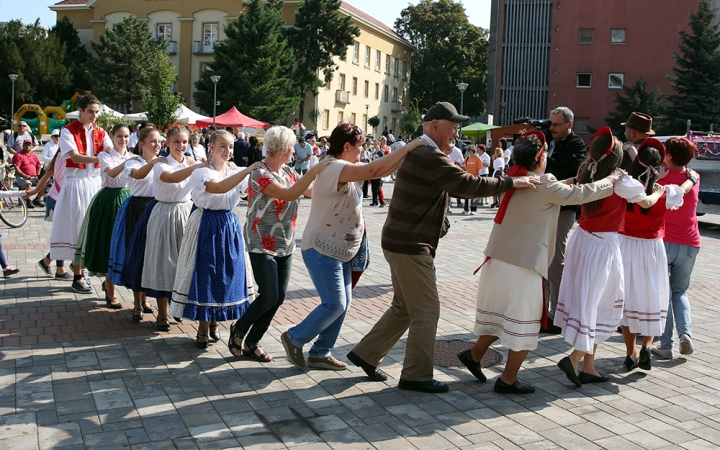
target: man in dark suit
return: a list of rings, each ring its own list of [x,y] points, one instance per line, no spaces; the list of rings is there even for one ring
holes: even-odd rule
[[[559,180],[572,178],[576,176],[579,168],[585,160],[587,155],[587,147],[583,140],[572,131],[574,116],[573,112],[567,107],[558,107],[551,111],[549,118],[551,122],[550,131],[552,138],[548,150],[548,159],[546,173],[552,174]],[[546,294],[546,302],[548,306],[548,329],[541,329],[541,333],[560,334],[560,328],[552,324],[557,305],[559,290],[564,264],[564,255],[570,232],[576,220],[576,206],[562,206],[559,213],[554,257],[548,269],[548,276]]]
[[[238,167],[246,167],[250,164],[248,164],[250,154],[249,150],[250,144],[245,140],[246,136],[245,133],[241,132],[238,135],[238,140],[234,142],[233,159],[235,163]]]

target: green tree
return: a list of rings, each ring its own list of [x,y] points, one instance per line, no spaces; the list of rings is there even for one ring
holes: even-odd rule
[[[660,101],[661,95],[659,87],[649,92],[647,89],[647,82],[641,77],[638,78],[633,86],[623,86],[623,90],[615,94],[615,98],[616,108],[606,120],[608,126],[612,129],[614,134],[622,140],[625,141],[625,127],[620,124],[626,121],[632,112],[643,112],[654,118],[654,128],[660,128],[661,116],[661,105]]]
[[[295,54],[295,63],[292,78],[300,98],[299,118],[304,117],[304,102],[308,92],[317,95],[317,89],[331,81],[337,67],[332,58],[338,56],[342,61],[346,60],[348,48],[360,34],[360,29],[354,25],[351,17],[347,16],[343,17],[340,13],[341,0],[304,0],[298,7],[295,14],[295,25],[287,29],[287,35]],[[322,73],[322,78],[318,78],[318,73]]]
[[[438,101],[450,101],[460,110],[461,95],[455,84],[461,81],[469,84],[464,94],[463,113],[472,117],[484,113],[487,87],[488,53],[487,31],[469,23],[463,5],[452,0],[423,0],[415,6],[411,5],[401,11],[401,15],[395,22],[395,31],[402,37],[416,47],[411,63],[412,70],[410,88],[412,95],[418,99],[420,105],[428,107]]]
[[[174,66],[167,55],[162,55],[151,68],[149,75],[149,87],[141,99],[149,121],[156,125],[160,129],[164,129],[177,120],[175,113],[177,109],[183,102],[182,95],[172,92],[173,84],[177,81],[177,77],[174,73]]]
[[[65,45],[54,35],[48,35],[47,30],[40,26],[39,20],[32,24],[24,24],[14,19],[0,28],[0,65],[7,74],[13,73],[18,75],[15,85],[15,104],[16,108],[24,103],[35,103],[43,106],[60,104],[61,91],[67,88],[70,83],[70,76],[71,70],[62,64],[66,49]],[[2,105],[2,115],[9,119],[11,83],[7,75],[3,75],[0,79],[0,91],[6,93]]]
[[[368,125],[372,127],[373,127],[374,132],[373,134],[377,133],[377,128],[380,124],[380,120],[378,116],[374,116],[368,119]]]
[[[411,106],[411,109],[403,114],[400,118],[399,124],[401,132],[403,133],[403,135],[417,134],[420,127],[422,123],[422,117],[420,113],[417,108]]]
[[[76,91],[83,91],[90,88],[90,84],[85,76],[83,66],[90,57],[90,55],[86,48],[82,44],[77,31],[68,17],[63,15],[49,31],[49,35],[57,37],[60,42],[65,43],[66,51],[61,63],[71,71],[71,83],[68,88],[61,92],[62,99],[70,99]]]
[[[665,113],[667,126],[661,131],[665,134],[684,134],[686,130],[686,120],[691,119],[693,129],[708,131],[712,122],[720,127],[720,30],[714,22],[716,11],[707,0],[701,0],[696,9],[690,11],[688,18],[690,32],[681,29],[679,33],[680,39],[679,48],[680,52],[673,55],[676,65],[673,69],[673,76],[667,76],[675,93],[667,96],[667,106]]]
[[[289,75],[294,61],[292,51],[283,34],[282,27],[285,23],[281,15],[282,2],[277,0],[266,2],[259,0],[251,0],[243,12],[225,28],[226,40],[215,44],[214,59],[210,70],[203,72],[201,78],[195,83],[196,89],[194,96],[196,103],[205,111],[213,111],[213,84],[209,76],[217,75],[221,77],[218,86],[217,97],[224,111],[234,105],[245,114],[262,121],[276,123],[285,117],[297,107],[299,100],[295,94]]]
[[[308,112],[307,114],[310,119],[313,123],[316,129],[319,127],[318,119],[319,119],[322,114],[322,112],[317,108],[311,108]]]
[[[132,113],[133,102],[142,99],[148,90],[151,68],[166,52],[167,43],[163,39],[155,40],[149,29],[148,25],[132,16],[128,16],[110,29],[105,29],[105,34],[101,36],[99,42],[91,42],[95,54],[84,65],[84,74],[92,84],[93,92],[104,102],[123,106]]]

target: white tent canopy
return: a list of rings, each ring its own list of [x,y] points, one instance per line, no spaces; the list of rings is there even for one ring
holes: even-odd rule
[[[196,113],[184,105],[180,105],[175,112],[176,120],[178,123],[195,124],[199,120],[204,120],[209,118]],[[123,116],[124,120],[139,122],[148,120],[146,112],[140,112],[142,113],[127,114]]]
[[[100,114],[107,114],[120,119],[123,119],[124,115],[116,111],[104,104],[100,105]],[[66,114],[66,118],[75,120],[79,119],[79,111],[73,111],[73,112]]]

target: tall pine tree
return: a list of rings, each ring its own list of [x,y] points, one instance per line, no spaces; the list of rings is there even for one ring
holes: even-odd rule
[[[203,72],[201,78],[195,84],[196,90],[193,95],[197,104],[205,111],[213,111],[213,84],[209,76],[216,75],[221,76],[217,91],[217,98],[223,111],[235,106],[243,113],[258,120],[276,123],[285,117],[298,106],[299,98],[294,94],[290,73],[294,61],[292,51],[283,34],[282,27],[285,23],[281,15],[282,1],[251,0],[243,12],[225,28],[226,40],[216,43],[211,70]]]
[[[606,121],[608,125],[612,130],[614,134],[624,141],[625,127],[620,124],[625,122],[632,112],[641,112],[650,115],[653,119],[655,129],[662,128],[660,115],[661,111],[660,97],[661,95],[659,87],[651,91],[647,91],[647,82],[641,77],[638,78],[633,86],[623,86],[622,95],[619,91],[615,96],[616,109]]]
[[[304,0],[298,7],[295,14],[295,25],[287,29],[288,38],[295,51],[295,63],[292,78],[301,99],[300,107],[298,116],[302,119],[304,115],[304,100],[309,92],[316,96],[317,89],[331,81],[333,74],[337,67],[333,60],[336,56],[344,61],[347,55],[348,47],[354,43],[354,38],[360,35],[360,29],[353,24],[351,17],[347,16],[343,17],[340,13],[341,0]],[[322,79],[318,77],[318,73],[324,74]]]
[[[147,24],[132,16],[128,16],[110,29],[106,29],[99,42],[92,42],[92,46],[95,53],[83,66],[85,75],[92,84],[92,89],[101,101],[111,104],[120,105],[132,113],[133,101],[139,101],[146,93],[149,85],[150,69],[156,62],[158,58],[167,57],[165,53],[167,44],[163,39],[155,40]]]
[[[65,89],[62,94],[63,99],[70,99],[76,90],[81,91],[90,89],[90,85],[85,76],[83,66],[90,57],[90,55],[86,48],[82,44],[77,31],[74,27],[68,16],[64,16],[49,30],[49,34],[56,36],[59,41],[64,43],[66,47],[66,52],[61,64],[71,70],[71,84],[68,89]]]
[[[708,131],[711,123],[720,128],[720,30],[714,22],[716,10],[712,8],[709,0],[701,0],[696,9],[691,11],[688,17],[688,21],[691,31],[679,30],[680,42],[679,47],[680,53],[673,54],[677,66],[673,68],[673,76],[667,76],[675,93],[667,96],[668,105],[665,112],[667,126],[661,132],[669,134],[684,134],[686,130],[686,120],[691,119],[692,129]]]

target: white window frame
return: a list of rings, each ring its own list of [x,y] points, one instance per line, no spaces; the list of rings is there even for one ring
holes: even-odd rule
[[[584,72],[580,73],[576,73],[576,88],[584,89],[588,89],[592,87],[592,73]],[[580,76],[583,75],[588,75],[590,76],[590,80],[589,85],[585,86],[584,85],[580,85]]]
[[[355,41],[353,47],[353,61],[354,63],[358,63],[359,61],[359,42]]]
[[[156,26],[156,40],[164,39],[168,42],[172,40],[172,23],[157,23]]]
[[[371,47],[366,45],[365,59],[364,66],[369,68],[370,66],[370,61]]]
[[[626,40],[626,29],[624,28],[621,28],[617,29],[611,29],[610,42],[612,44],[625,44]],[[615,40],[614,36],[613,36],[615,32],[622,32],[622,40]]]
[[[611,89],[622,89],[624,85],[624,73],[610,73],[608,76],[608,88]],[[612,82],[613,77],[616,77],[620,79],[620,85],[614,84]]]
[[[219,22],[208,22],[203,24],[203,38],[202,42],[204,47],[208,46],[212,47],[219,39]]]

